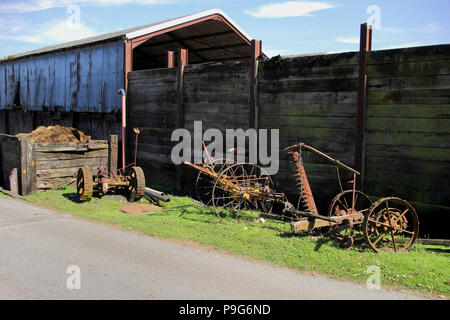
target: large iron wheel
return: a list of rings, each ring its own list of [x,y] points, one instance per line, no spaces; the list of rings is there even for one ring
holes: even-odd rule
[[[77,179],[77,193],[80,201],[84,202],[85,201],[90,201],[93,195],[93,179],[92,170],[88,167],[83,167],[78,170]]]
[[[388,252],[392,251],[396,252],[409,250],[417,238],[419,230],[419,222],[417,214],[414,208],[407,201],[394,197],[387,197],[379,200],[370,207],[369,212],[364,218],[363,227],[363,231],[366,242],[375,252]]]
[[[199,172],[196,179],[196,191],[197,199],[206,206],[210,205],[212,201],[212,192],[216,179],[224,169],[225,169],[230,165],[227,163],[227,159],[223,159],[219,160],[214,159],[214,162],[210,164],[204,163],[203,167],[211,172],[211,174],[208,174],[202,171]]]
[[[353,200],[353,190],[346,190],[336,195],[331,202],[328,209],[328,217],[336,217],[355,213],[359,212],[363,214],[367,214],[372,202],[369,196],[360,191],[355,190],[355,197]],[[348,222],[336,226],[327,231],[331,232],[335,232],[335,234],[342,242],[346,247],[351,247],[355,240],[363,239],[362,228],[362,221],[356,221],[352,223]]]
[[[271,213],[274,203],[260,196],[262,193],[270,194],[273,189],[273,180],[262,167],[254,164],[235,164],[228,167],[222,171],[216,180],[212,192],[212,201],[215,212],[220,219],[227,218],[231,213],[236,217],[243,211],[249,210],[256,211],[261,211],[265,213]]]
[[[129,182],[129,201],[132,202],[138,201],[144,196],[145,192],[145,176],[143,171],[141,167],[135,166],[134,166],[129,169],[128,173],[127,178]]]

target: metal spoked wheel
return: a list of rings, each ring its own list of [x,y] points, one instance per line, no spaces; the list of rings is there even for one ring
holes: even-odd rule
[[[132,202],[138,201],[144,196],[145,192],[145,176],[143,171],[140,167],[136,166],[134,166],[129,169],[128,175],[129,185],[129,201]]]
[[[273,189],[273,182],[271,178],[263,168],[254,164],[235,164],[228,167],[222,171],[216,180],[212,192],[212,201],[214,209],[218,217],[222,219],[232,215],[236,217],[241,213],[248,210],[260,211],[266,213],[271,213],[273,206],[273,202],[269,201],[260,195]]]
[[[352,208],[353,200],[353,190],[346,190],[336,195],[331,202],[328,209],[328,216],[335,217],[346,215],[358,212],[361,212],[366,215],[372,203],[372,202],[369,196],[360,191],[355,190],[354,206]],[[351,224],[349,220],[348,222],[336,226],[329,231],[334,231],[340,240],[342,240],[342,245],[347,248],[351,248],[354,244],[354,240],[363,240],[362,226],[362,221],[354,221]]]
[[[201,202],[206,206],[211,205],[212,201],[212,192],[216,179],[212,176],[204,172],[200,171],[197,176],[196,181],[196,191],[197,199]],[[226,159],[222,159],[220,160],[214,160],[214,164],[204,164],[203,167],[207,168],[213,173],[217,176],[225,169],[229,166]]]
[[[414,208],[407,201],[394,197],[387,197],[379,200],[370,207],[369,212],[364,218],[363,227],[363,231],[365,239],[369,246],[376,252],[386,252],[395,251],[393,252],[405,251],[411,248],[418,235],[419,229],[419,223],[417,214]]]
[[[78,170],[77,179],[77,193],[80,201],[84,202],[86,201],[90,201],[93,195],[93,179],[92,170],[88,167],[83,167]]]

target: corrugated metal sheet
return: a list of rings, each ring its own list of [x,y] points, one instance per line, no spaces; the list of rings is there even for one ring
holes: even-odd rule
[[[51,110],[57,107],[62,111],[89,112],[112,112],[120,109],[121,103],[117,90],[123,87],[124,81],[124,48],[123,41],[104,43],[87,47],[73,49],[69,51],[31,57],[14,61],[5,62],[0,64],[0,109],[10,109],[15,103],[16,94],[20,96],[20,104],[25,111],[42,111],[45,106]]]

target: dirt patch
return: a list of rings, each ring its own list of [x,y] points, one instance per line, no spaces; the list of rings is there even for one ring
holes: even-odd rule
[[[22,138],[30,138],[38,142],[82,142],[84,143],[89,141],[91,137],[76,129],[71,127],[65,127],[59,125],[44,127],[46,126],[41,126],[29,133],[20,133],[15,136]]]
[[[152,204],[145,204],[143,203],[139,204],[130,204],[117,208],[123,212],[133,214],[140,214],[150,212],[150,211],[161,210],[162,208]]]

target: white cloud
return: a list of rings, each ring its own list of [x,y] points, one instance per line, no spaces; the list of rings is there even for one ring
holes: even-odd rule
[[[287,17],[306,16],[310,16],[310,13],[321,10],[333,8],[333,5],[322,2],[315,2],[293,1],[287,1],[289,2],[277,3],[273,3],[261,6],[254,11],[248,10],[244,11],[248,14],[254,17],[263,18],[280,18]]]
[[[24,29],[20,29],[20,32],[12,32],[11,29],[7,30],[3,29],[0,34],[0,39],[16,41],[30,43],[50,45],[52,44],[71,41],[85,38],[96,35],[96,31],[82,23],[75,28],[67,24],[67,20],[60,20],[56,21],[51,21],[43,24],[35,25],[29,25]]]
[[[359,44],[360,40],[358,37],[346,37],[348,38],[343,37],[339,37],[335,40],[338,42],[349,44]]]
[[[26,12],[39,11],[55,8],[67,7],[70,5],[99,6],[107,6],[127,4],[133,3],[137,4],[146,5],[150,5],[163,3],[167,3],[170,1],[158,0],[33,0],[23,1],[14,1],[4,2],[0,3],[0,13]]]

